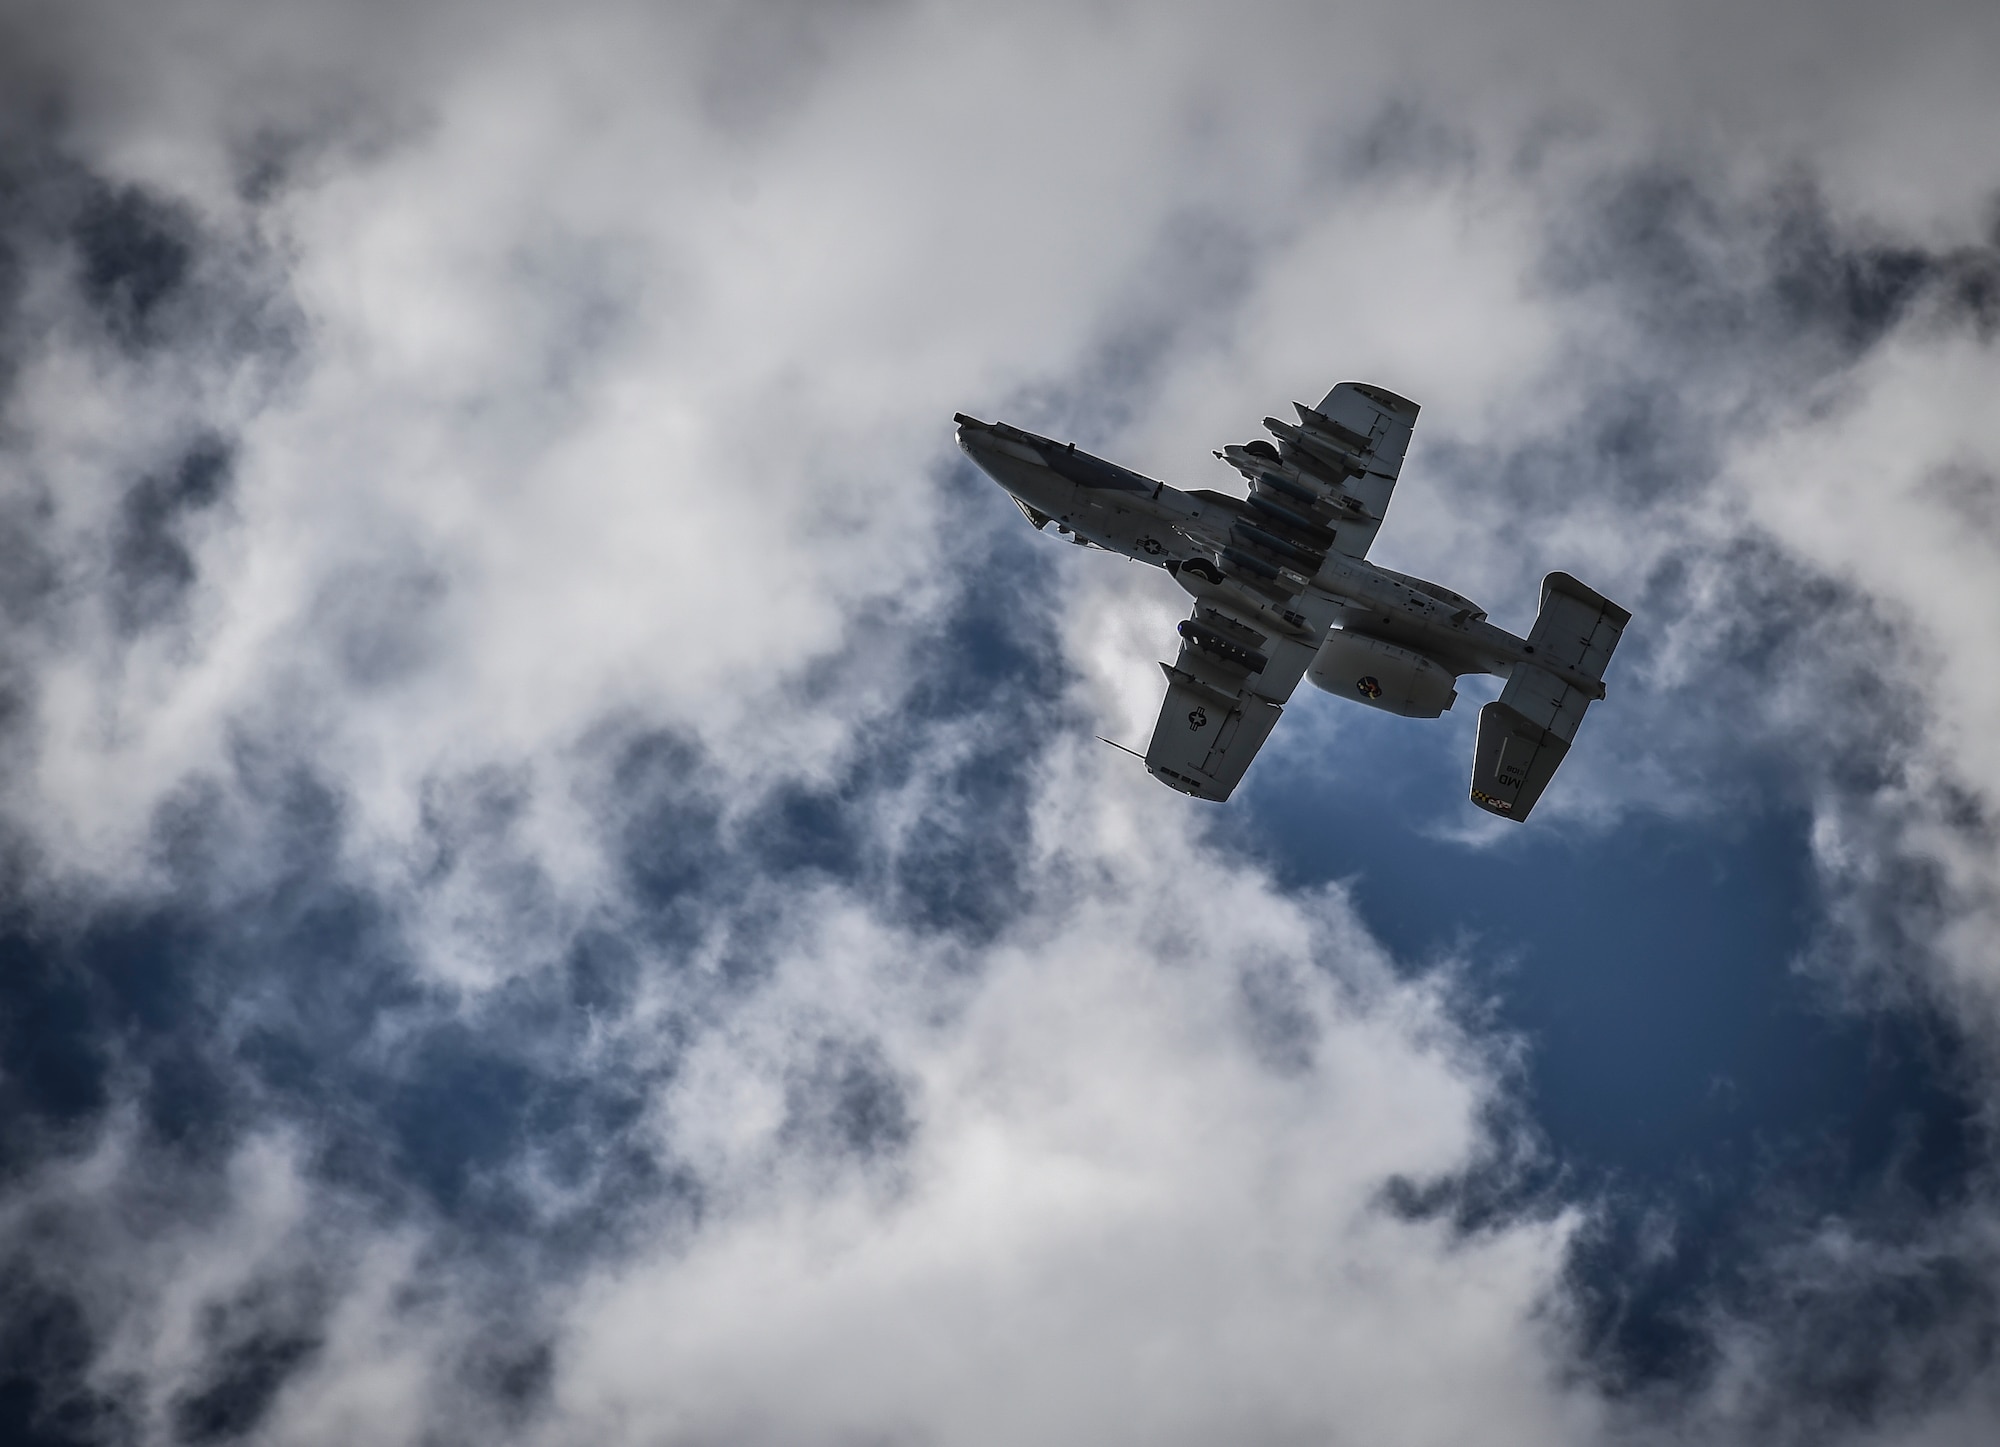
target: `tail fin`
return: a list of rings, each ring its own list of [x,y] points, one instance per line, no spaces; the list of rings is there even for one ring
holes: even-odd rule
[[[1539,614],[1528,639],[1531,658],[1516,662],[1499,700],[1484,706],[1480,715],[1471,789],[1471,801],[1488,811],[1517,821],[1525,819],[1565,756],[1589,702],[1603,696],[1603,674],[1631,614],[1563,572],[1545,577]]]

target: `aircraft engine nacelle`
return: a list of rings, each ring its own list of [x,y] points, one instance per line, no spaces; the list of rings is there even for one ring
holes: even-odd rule
[[[1451,708],[1456,699],[1454,674],[1428,656],[1400,646],[1337,629],[1332,631],[1320,648],[1306,676],[1321,689],[1404,717],[1435,718]]]

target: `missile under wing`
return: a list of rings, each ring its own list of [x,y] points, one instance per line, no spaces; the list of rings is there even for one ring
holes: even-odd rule
[[[1064,444],[1010,426],[958,415],[960,446],[1015,499],[1032,524],[1167,570],[1194,601],[1173,663],[1162,663],[1168,688],[1145,757],[1149,773],[1180,792],[1216,802],[1230,798],[1302,679],[1368,706],[1412,717],[1436,717],[1453,707],[1459,675],[1490,672],[1509,679],[1501,698],[1481,711],[1471,802],[1502,817],[1524,820],[1565,755],[1588,702],[1603,696],[1602,675],[1630,614],[1563,573],[1548,576],[1537,621],[1525,639],[1494,626],[1474,603],[1442,586],[1370,564],[1366,556],[1383,522],[1419,415],[1418,405],[1380,387],[1343,381],[1313,407],[1294,403],[1297,422],[1265,418],[1270,437],[1217,451],[1250,485],[1244,498],[1209,490],[1181,491]]]

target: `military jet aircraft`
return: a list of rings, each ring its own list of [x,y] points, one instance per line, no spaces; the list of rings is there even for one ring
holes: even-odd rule
[[[1471,802],[1503,818],[1525,820],[1568,750],[1589,702],[1604,697],[1603,673],[1631,614],[1563,572],[1545,577],[1537,619],[1525,639],[1489,623],[1485,611],[1447,588],[1366,562],[1398,477],[1420,408],[1381,387],[1343,381],[1314,408],[1295,403],[1298,424],[1265,418],[1276,445],[1262,438],[1215,453],[1248,479],[1249,496],[1173,488],[1060,442],[958,413],[958,444],[1010,495],[1035,527],[1165,568],[1194,600],[1175,663],[1162,665],[1169,687],[1144,760],[1154,778],[1197,799],[1227,801],[1303,676],[1329,692],[1405,717],[1436,718],[1454,705],[1458,675],[1489,672],[1507,680],[1499,699],[1481,709],[1471,783]]]

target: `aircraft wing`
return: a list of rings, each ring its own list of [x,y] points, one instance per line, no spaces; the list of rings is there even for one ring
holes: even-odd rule
[[[1178,527],[1219,561],[1183,560],[1177,577],[1198,599],[1192,615],[1180,625],[1181,645],[1176,662],[1164,665],[1169,687],[1145,758],[1150,772],[1181,792],[1216,802],[1227,800],[1274,726],[1342,607],[1308,586],[1330,551],[1363,558],[1385,514],[1418,414],[1417,405],[1368,383],[1342,382],[1313,409],[1297,403],[1298,426],[1268,417],[1264,424],[1279,441],[1226,448],[1221,455],[1249,479],[1252,493],[1245,500],[1198,492],[1201,514]]]
[[[1220,454],[1249,479],[1255,492],[1278,506],[1306,509],[1314,523],[1331,534],[1327,547],[1353,558],[1365,558],[1386,513],[1419,413],[1418,405],[1369,383],[1340,382],[1312,409],[1296,402],[1297,425],[1268,417],[1264,425],[1279,440],[1276,449],[1260,441],[1244,447],[1228,447]]]
[[[1310,595],[1293,600],[1288,609],[1261,603],[1233,588],[1218,570],[1210,587],[1196,574],[1197,603],[1189,618],[1178,626],[1182,644],[1174,664],[1161,664],[1168,680],[1167,692],[1145,757],[1148,770],[1170,786],[1198,798],[1219,802],[1228,798],[1271,731],[1312,660],[1332,618],[1331,604]]]

